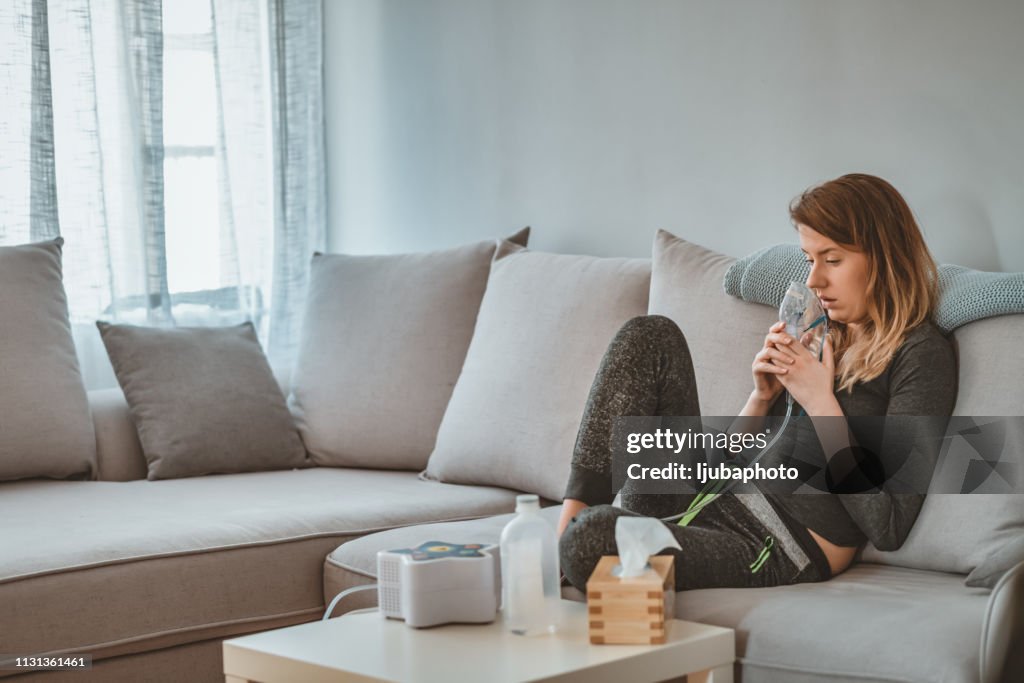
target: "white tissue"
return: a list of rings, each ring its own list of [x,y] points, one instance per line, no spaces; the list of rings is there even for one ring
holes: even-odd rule
[[[619,578],[635,577],[643,574],[648,565],[648,558],[666,548],[682,549],[678,542],[663,522],[655,518],[622,516],[616,520],[615,536],[620,560]]]

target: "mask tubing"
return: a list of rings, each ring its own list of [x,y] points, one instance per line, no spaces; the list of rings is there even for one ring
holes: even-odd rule
[[[721,490],[714,495],[700,497],[696,506],[689,509],[682,513],[673,516],[661,518],[661,521],[670,522],[679,520],[688,515],[694,516],[706,506],[716,499],[718,495],[722,495],[726,493],[734,486],[738,479],[733,479]],[[787,394],[787,408],[782,425],[773,437],[754,459],[745,466],[750,467],[757,463],[774,445],[785,431],[790,421],[793,407],[793,400],[791,395]]]

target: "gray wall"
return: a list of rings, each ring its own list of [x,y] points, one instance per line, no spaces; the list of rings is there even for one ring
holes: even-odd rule
[[[805,187],[850,171],[880,174],[901,190],[915,211],[937,259],[989,270],[1024,270],[1024,2],[1013,0],[975,2],[940,0],[781,1],[545,0],[325,0],[325,69],[330,249],[361,253],[433,249],[505,234],[532,224],[534,249],[603,255],[647,256],[656,227],[737,256],[777,241],[796,241],[786,213],[789,201]]]

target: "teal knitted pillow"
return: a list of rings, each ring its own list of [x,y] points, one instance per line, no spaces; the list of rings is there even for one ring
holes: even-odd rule
[[[979,271],[956,265],[940,265],[938,271],[939,283],[939,301],[934,322],[946,334],[973,321],[1005,314],[1024,313],[1024,272],[1008,273]],[[798,246],[793,244],[778,244],[757,251],[736,261],[725,274],[723,285],[727,293],[746,301],[776,306],[780,305],[791,280],[806,281],[810,267]]]
[[[757,251],[734,262],[724,276],[724,286],[726,293],[750,302],[779,306],[791,281],[806,281],[810,268],[798,246],[791,244],[777,244]]]
[[[940,265],[939,270],[939,304],[936,314],[936,324],[946,333],[976,320],[1000,315],[1024,312],[1024,272],[1006,273],[978,271],[955,265]]]

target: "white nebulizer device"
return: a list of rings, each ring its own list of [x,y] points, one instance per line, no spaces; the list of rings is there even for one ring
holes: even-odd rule
[[[415,548],[378,551],[377,555],[378,577],[378,606],[382,616],[403,620],[410,626],[419,628],[448,623],[489,623],[496,619],[500,597],[500,559],[498,546],[493,544],[458,544],[439,541],[428,541]]]

